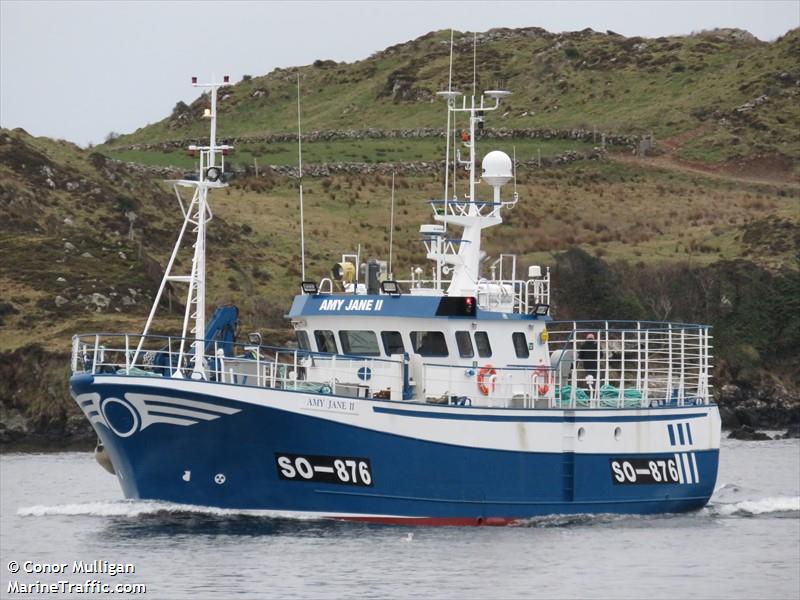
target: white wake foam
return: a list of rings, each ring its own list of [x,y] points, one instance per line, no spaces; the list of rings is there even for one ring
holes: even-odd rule
[[[263,518],[311,520],[321,518],[316,515],[296,512],[261,510],[227,509],[162,502],[146,501],[106,501],[56,505],[38,505],[27,507],[22,507],[17,510],[17,515],[24,517],[59,516],[86,516],[134,518],[142,516],[155,515],[183,515],[187,514],[206,515],[219,518],[250,517]]]
[[[38,505],[18,508],[17,515],[23,517],[78,516],[136,518],[143,516],[157,516],[204,515],[214,518],[256,518],[310,520],[324,519],[325,515],[317,514],[285,511],[228,509],[151,501],[136,501],[120,500],[54,505]],[[751,516],[775,513],[800,513],[800,496],[779,496],[735,502],[712,502],[703,512],[708,511],[712,514],[724,516]],[[590,524],[607,523],[622,519],[630,519],[631,515],[625,516],[606,514],[582,514],[580,515],[553,515],[524,520],[516,524],[531,527],[559,527]]]
[[[778,496],[752,500],[747,500],[731,503],[714,503],[713,508],[717,513],[725,516],[732,515],[759,515],[772,513],[789,512],[800,512],[800,496]]]

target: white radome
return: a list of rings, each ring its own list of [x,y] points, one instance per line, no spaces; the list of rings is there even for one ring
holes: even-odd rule
[[[501,186],[513,178],[512,162],[511,158],[505,153],[499,150],[495,150],[487,154],[483,159],[482,164],[483,174],[482,179],[492,186]]]

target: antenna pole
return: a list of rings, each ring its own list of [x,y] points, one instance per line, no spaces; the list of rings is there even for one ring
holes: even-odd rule
[[[298,70],[297,77],[297,100],[298,138],[299,192],[300,214],[301,253],[301,279],[305,282],[305,264],[304,241],[304,215],[303,198],[302,167],[302,152],[301,129],[300,94],[300,74]]]
[[[217,99],[217,86],[211,86],[211,107],[210,122],[209,165],[212,166],[216,164],[215,160],[216,146],[216,127],[217,113],[216,109]]]
[[[390,208],[390,220],[389,243],[389,249],[388,272],[389,279],[393,279],[392,274],[392,259],[394,219],[394,205],[395,183],[395,173],[393,170],[392,177],[391,197]]]
[[[477,38],[477,34],[475,31],[473,39],[473,99],[475,98],[476,92],[476,50]]]
[[[470,136],[469,140],[470,146],[470,178],[469,199],[472,203],[470,206],[470,214],[477,212],[477,208],[475,204],[475,145],[476,97],[476,75],[477,71],[476,58],[477,32],[473,32],[473,83],[472,108],[469,113],[470,117],[469,121],[470,131]],[[483,103],[481,98],[481,104]]]
[[[514,194],[515,202],[518,198],[517,187],[517,175],[516,154],[515,145],[512,145],[512,154],[513,158],[512,159],[513,173],[514,179],[513,177]]]
[[[445,219],[444,224],[445,232],[447,228],[448,201],[449,185],[449,169],[450,147],[450,125],[451,119],[450,100],[448,97],[447,106],[447,121],[445,134],[446,140],[445,180],[444,181],[444,215]],[[451,29],[450,42],[449,73],[448,84],[448,92],[452,92],[453,46],[453,29]]]
[[[472,101],[472,107],[469,113],[469,147],[470,151],[469,168],[470,185],[469,188],[469,199],[470,203],[469,213],[473,214],[477,213],[477,206],[475,203],[475,185],[476,181],[475,176],[475,123],[476,119],[475,98],[473,94]]]
[[[457,137],[457,131],[456,114],[454,111],[453,116],[453,129],[452,133],[453,145],[453,154],[452,158],[453,172],[452,183],[453,181],[453,189],[452,196],[454,199],[457,198],[457,154],[458,150]]]

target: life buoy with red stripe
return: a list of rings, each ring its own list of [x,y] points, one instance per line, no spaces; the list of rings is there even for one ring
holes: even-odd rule
[[[537,393],[541,396],[546,395],[549,391],[552,384],[553,376],[551,369],[541,366],[535,368],[532,375],[532,379],[533,383],[536,387]]]
[[[489,384],[491,387],[491,391],[494,392],[496,383],[496,371],[489,363],[479,369],[477,377],[477,385],[480,392],[485,396],[489,394]],[[488,380],[488,386],[487,383],[487,378]]]

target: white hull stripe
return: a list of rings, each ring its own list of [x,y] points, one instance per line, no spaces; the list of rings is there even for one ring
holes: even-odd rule
[[[686,483],[690,484],[693,483],[692,476],[690,469],[688,455],[684,453],[681,456],[683,462],[684,472],[686,480]]]
[[[103,396],[116,392],[131,409],[142,416],[141,427],[159,423],[170,426],[215,422],[229,414],[244,413],[260,407],[357,428],[368,431],[452,446],[531,453],[563,453],[564,431],[575,435],[574,450],[577,454],[626,453],[642,454],[679,452],[679,447],[671,447],[667,434],[668,425],[703,418],[700,430],[705,435],[695,438],[693,448],[717,450],[719,441],[713,437],[714,427],[706,427],[705,422],[719,423],[719,416],[714,408],[602,410],[563,411],[554,409],[526,410],[489,408],[431,407],[421,404],[347,398],[318,394],[185,380],[102,375],[95,377],[94,384]],[[576,434],[583,427],[586,433],[579,442]]]
[[[679,483],[681,484],[685,483],[683,472],[682,462],[681,461],[680,454],[677,453],[674,455],[678,474]]]
[[[214,420],[224,415],[230,415],[240,412],[240,409],[230,408],[226,406],[205,402],[174,397],[135,393],[125,393],[125,399],[133,404],[141,416],[141,430],[153,424],[161,423],[184,426],[193,425],[201,421],[209,421]]]

